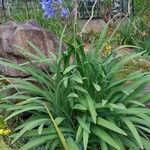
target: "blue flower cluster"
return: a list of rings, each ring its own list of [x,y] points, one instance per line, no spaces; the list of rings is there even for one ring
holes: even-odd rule
[[[43,0],[39,3],[41,3],[42,8],[44,12],[44,16],[50,18],[56,16],[58,14],[60,14],[61,17],[63,17],[67,18],[69,14],[69,12],[67,8],[64,8],[62,3],[64,2],[61,0]]]

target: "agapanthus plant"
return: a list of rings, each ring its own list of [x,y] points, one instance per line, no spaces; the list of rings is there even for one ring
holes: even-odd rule
[[[63,2],[62,0],[43,0],[39,3],[41,3],[42,8],[44,12],[44,16],[49,18],[54,17],[57,15],[58,17],[58,15],[62,17],[67,18],[69,15],[69,11],[67,7],[64,7]]]

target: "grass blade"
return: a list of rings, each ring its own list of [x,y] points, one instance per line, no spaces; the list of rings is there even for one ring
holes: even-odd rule
[[[109,121],[108,121],[105,119],[98,117],[97,120],[97,124],[104,127],[116,132],[124,135],[127,135],[125,132],[114,124]]]
[[[134,137],[138,143],[141,149],[143,149],[143,146],[142,141],[138,132],[134,125],[129,119],[125,118],[123,118],[123,120],[130,130]]]
[[[69,150],[69,148],[64,136],[63,135],[61,131],[57,125],[53,117],[52,116],[52,115],[49,110],[45,103],[44,104],[44,105],[47,111],[54,126],[59,137],[64,148],[64,150]]]
[[[95,107],[93,103],[93,102],[92,98],[88,95],[87,94],[86,98],[89,109],[89,111],[93,120],[93,121],[96,125],[96,119],[97,115]]]
[[[92,132],[101,139],[110,145],[118,150],[121,150],[117,143],[116,142],[106,131],[95,126],[95,127],[92,128]]]

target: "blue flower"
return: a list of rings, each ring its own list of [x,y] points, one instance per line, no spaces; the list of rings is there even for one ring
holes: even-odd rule
[[[44,15],[44,16],[48,18],[53,17],[56,15],[56,11],[55,8],[51,7],[50,7],[46,9],[45,8]]]
[[[67,18],[69,14],[68,11],[68,9],[66,8],[62,8],[61,13],[61,17],[66,17]]]
[[[52,0],[43,0],[40,2],[42,6],[43,11],[44,10],[50,6],[51,4],[52,6]]]
[[[68,14],[68,9],[66,8],[62,8],[63,6],[62,7],[63,3],[63,0],[42,0],[40,1],[42,8],[42,9],[44,12],[44,16],[48,18],[53,17],[57,14],[60,13],[61,15],[61,17],[68,17],[69,13]]]

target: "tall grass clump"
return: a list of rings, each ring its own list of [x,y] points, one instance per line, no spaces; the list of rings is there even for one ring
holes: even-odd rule
[[[143,53],[139,53],[128,56],[124,56],[115,52],[125,46],[120,47],[106,56],[102,56],[102,51],[105,40],[106,31],[104,29],[95,47],[91,46],[91,50],[85,54],[82,42],[75,37],[67,46],[66,51],[62,52],[60,44],[59,56],[53,54],[51,58],[47,58],[39,49],[30,42],[29,43],[39,55],[34,55],[26,51],[23,51],[23,55],[31,61],[19,65],[5,60],[0,61],[1,65],[4,65],[31,75],[27,78],[19,78],[5,77],[1,76],[1,80],[6,80],[10,83],[1,88],[1,92],[3,93],[8,90],[13,90],[12,94],[1,97],[0,107],[5,109],[9,114],[5,120],[8,122],[19,115],[24,120],[18,123],[11,136],[13,143],[22,139],[25,143],[19,150],[33,150],[37,147],[44,150],[52,150],[57,149],[74,150],[91,149],[95,150],[99,149],[104,150],[122,150],[131,149],[133,150],[144,149],[148,150],[150,144],[149,140],[150,134],[150,109],[145,106],[145,103],[150,100],[150,93],[143,89],[150,81],[150,74],[137,71],[126,76],[122,79],[118,79],[117,76],[125,64],[131,60],[135,59]]]

